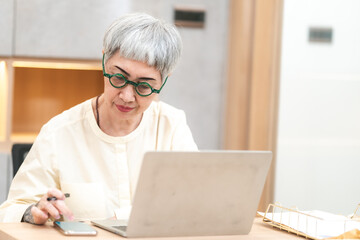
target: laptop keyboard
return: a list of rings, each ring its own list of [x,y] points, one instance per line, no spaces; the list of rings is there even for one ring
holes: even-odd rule
[[[127,226],[112,226],[112,227],[122,231],[126,232]]]

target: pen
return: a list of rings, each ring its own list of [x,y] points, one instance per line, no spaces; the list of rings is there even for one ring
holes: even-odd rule
[[[55,197],[49,197],[48,196],[47,201],[54,201],[58,199]],[[70,197],[70,193],[66,193],[64,194],[66,198]]]

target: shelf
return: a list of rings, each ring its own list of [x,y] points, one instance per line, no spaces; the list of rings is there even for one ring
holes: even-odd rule
[[[88,99],[103,93],[103,79],[101,70],[91,69],[86,70],[82,69],[72,69],[44,68],[14,65],[14,70],[13,104],[12,115],[12,125],[11,136],[12,140],[19,140],[24,139],[26,140],[33,139],[34,134],[36,136],[43,125],[54,116]]]
[[[13,133],[10,139],[12,143],[33,143],[37,136],[37,133]]]

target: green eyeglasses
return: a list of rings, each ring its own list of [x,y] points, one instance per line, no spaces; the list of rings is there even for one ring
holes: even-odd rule
[[[137,94],[143,97],[149,96],[153,93],[155,93],[159,94],[166,82],[168,77],[167,77],[159,90],[155,89],[149,84],[146,82],[136,82],[128,80],[121,74],[112,74],[112,75],[105,72],[104,60],[105,54],[103,56],[102,62],[103,72],[103,76],[109,78],[109,81],[111,85],[115,88],[120,88],[124,87],[128,84],[129,84],[133,85]]]

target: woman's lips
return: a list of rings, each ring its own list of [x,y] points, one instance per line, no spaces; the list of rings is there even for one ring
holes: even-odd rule
[[[134,109],[135,108],[128,107],[121,105],[116,105],[117,109],[122,112],[128,112]]]

